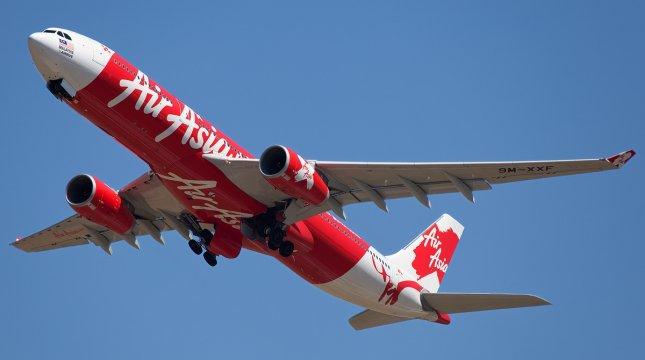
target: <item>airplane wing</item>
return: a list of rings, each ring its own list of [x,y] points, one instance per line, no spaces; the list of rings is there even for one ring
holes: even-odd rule
[[[209,154],[204,156],[219,168],[240,188],[267,206],[274,206],[278,203],[287,203],[285,223],[290,224],[322,212],[332,210],[344,218],[343,206],[360,202],[372,202],[387,211],[385,200],[406,197],[416,197],[424,206],[430,206],[427,195],[454,192],[459,192],[474,202],[473,191],[489,190],[493,184],[616,169],[622,167],[635,153],[633,149],[607,158],[584,160],[512,162],[446,163],[382,163],[314,161],[316,170],[324,175],[330,188],[330,200],[316,206],[292,199],[269,184],[262,176],[256,159],[238,159],[224,158]],[[119,235],[76,214],[48,228],[16,241],[11,244],[24,251],[34,252],[93,243],[111,255],[111,244],[122,240],[139,249],[138,236],[150,235],[159,242],[163,243],[161,232],[172,229],[180,232],[184,237],[188,237],[188,230],[174,217],[186,209],[174,199],[154,173],[148,172],[120,190],[119,194],[133,206],[137,221],[131,235]]]
[[[149,235],[162,244],[164,243],[161,232],[172,229],[186,232],[184,228],[178,229],[170,214],[178,214],[184,209],[168,192],[154,173],[150,172],[143,175],[122,189],[119,194],[133,206],[136,219],[136,223],[131,235],[121,235],[88,220],[78,215],[74,215],[48,228],[24,238],[17,239],[12,245],[26,252],[35,252],[93,243],[101,248],[108,254],[112,253],[111,244],[118,241],[124,240],[135,248],[139,248],[138,236]]]
[[[455,162],[401,163],[363,162],[309,161],[327,180],[330,191],[330,200],[316,206],[292,199],[269,184],[261,175],[257,159],[232,159],[210,154],[203,155],[219,168],[243,190],[269,207],[286,200],[289,204],[285,212],[287,224],[330,210],[345,218],[343,207],[349,204],[361,202],[372,202],[387,212],[386,200],[407,197],[414,197],[425,206],[430,206],[428,195],[454,192],[458,192],[474,203],[474,191],[492,189],[491,185],[511,182],[618,169],[636,154],[633,149],[605,158],[593,159],[501,162]]]

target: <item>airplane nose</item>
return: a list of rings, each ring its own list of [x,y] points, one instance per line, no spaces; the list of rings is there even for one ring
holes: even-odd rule
[[[44,33],[34,33],[28,36],[28,47],[33,59],[35,56],[41,56],[45,48],[45,44]]]
[[[35,65],[38,70],[46,80],[51,80],[60,76],[59,71],[59,61],[57,61],[57,54],[55,46],[56,39],[51,36],[51,34],[45,33],[34,33],[28,36],[28,48]]]
[[[62,94],[65,98],[73,97],[76,92],[84,88],[100,74],[113,53],[110,49],[87,37],[69,30],[58,28],[49,28],[41,32],[34,33],[28,36],[28,47],[34,63],[36,67],[47,83],[48,88],[58,97]],[[68,96],[60,90],[58,85],[64,89]]]

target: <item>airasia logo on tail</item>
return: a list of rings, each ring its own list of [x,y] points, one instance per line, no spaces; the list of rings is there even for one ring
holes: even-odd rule
[[[422,239],[413,251],[415,256],[411,264],[417,275],[417,281],[436,271],[439,281],[442,280],[448,268],[449,263],[459,239],[458,235],[450,227],[445,231],[441,231],[436,223],[421,235]]]

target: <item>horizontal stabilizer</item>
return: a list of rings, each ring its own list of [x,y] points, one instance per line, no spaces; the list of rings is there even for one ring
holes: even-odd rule
[[[449,314],[501,309],[550,305],[548,301],[536,296],[521,294],[481,294],[473,293],[469,294],[449,293],[423,293],[421,296],[421,301],[425,311],[437,311]]]
[[[412,320],[410,318],[406,318],[385,314],[369,309],[355,315],[349,319],[350,325],[356,330],[361,330],[391,324],[408,320]]]

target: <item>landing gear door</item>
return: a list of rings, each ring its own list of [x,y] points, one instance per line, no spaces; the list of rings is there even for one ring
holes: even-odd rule
[[[94,45],[93,54],[93,58],[92,56],[93,61],[102,66],[105,66],[112,55],[113,51],[106,46],[105,46],[99,43],[95,43]]]

